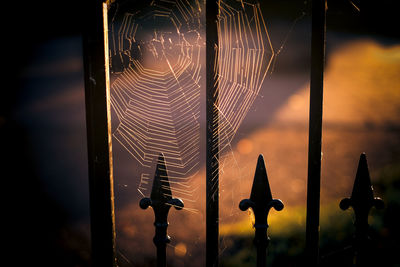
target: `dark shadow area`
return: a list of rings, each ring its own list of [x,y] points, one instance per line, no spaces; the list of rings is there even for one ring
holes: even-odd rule
[[[17,266],[30,266],[34,265],[43,266],[88,266],[90,259],[89,242],[86,236],[70,228],[68,214],[64,211],[64,207],[55,202],[43,189],[42,182],[37,175],[37,168],[34,164],[30,143],[27,138],[25,129],[10,120],[3,119],[0,126],[1,154],[1,178],[3,182],[3,201],[5,209],[3,213],[5,224],[5,239],[3,238],[5,245],[7,258]]]
[[[63,150],[59,145],[64,140],[56,140],[54,134],[57,130],[47,123],[47,130],[45,119],[40,124],[34,114],[27,114],[29,105],[36,101],[43,102],[49,94],[52,94],[51,90],[45,90],[40,86],[50,81],[35,81],[35,85],[25,84],[35,79],[26,75],[29,71],[47,72],[38,64],[37,51],[46,43],[54,39],[79,35],[81,31],[81,9],[79,1],[66,2],[42,1],[10,1],[3,4],[3,11],[10,14],[2,17],[3,32],[2,45],[3,78],[2,95],[0,99],[0,164],[3,194],[3,221],[5,221],[3,240],[7,262],[15,266],[90,266],[90,241],[85,231],[77,230],[74,224],[78,218],[88,218],[88,208],[80,209],[80,215],[71,215],[69,203],[78,203],[83,207],[88,206],[87,199],[67,199],[76,196],[74,190],[69,187],[70,192],[61,189],[61,192],[50,191],[46,180],[43,176],[43,167],[37,163],[44,159],[49,159],[47,168],[51,168],[56,155],[62,161]],[[61,185],[67,183],[71,178],[71,172],[65,169],[58,169],[50,178]],[[63,203],[53,196],[63,194],[67,200]],[[59,152],[55,155],[47,155],[49,148]],[[53,81],[53,87],[60,87],[60,81]],[[62,55],[65,51],[51,51]],[[32,128],[36,128],[36,136],[32,133]],[[64,181],[57,182],[59,177],[63,177]],[[59,115],[58,120],[64,121],[63,117]],[[40,56],[47,57],[45,51]],[[83,161],[87,155],[81,155]],[[88,177],[80,177],[85,181]],[[26,116],[26,121],[20,119]],[[87,162],[82,162],[83,167]]]

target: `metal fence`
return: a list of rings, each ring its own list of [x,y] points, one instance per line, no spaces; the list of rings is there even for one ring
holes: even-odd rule
[[[105,54],[108,50],[105,30],[107,26],[106,14],[109,1],[90,0],[86,6],[87,24],[84,39],[86,103],[89,162],[92,246],[92,260],[94,266],[116,266],[113,178],[113,170],[110,144],[111,140],[110,103],[109,87],[108,58]],[[320,261],[319,250],[320,187],[321,173],[322,105],[325,50],[325,26],[326,0],[312,0],[312,7],[311,78],[309,128],[306,239],[304,266],[318,266]],[[218,266],[219,234],[218,216],[219,212],[218,190],[219,163],[218,158],[218,115],[213,111],[215,103],[218,103],[218,82],[216,78],[214,65],[217,55],[214,48],[218,46],[218,35],[217,22],[219,9],[218,2],[206,0],[206,66],[207,144],[206,177],[207,181],[206,210],[206,263],[207,267]],[[353,264],[357,266],[367,266],[369,257],[368,227],[368,215],[371,207],[383,208],[383,202],[378,198],[374,198],[365,154],[361,154],[351,197],[341,200],[340,208],[344,210],[351,206],[355,213],[355,232],[353,245],[351,251]],[[255,235],[254,242],[257,252],[257,266],[266,266],[267,248],[269,243],[268,230],[268,214],[270,209],[282,210],[284,206],[281,200],[272,198],[271,191],[263,158],[261,154],[257,161],[253,185],[249,199],[240,200],[239,208],[243,211],[251,208],[255,215]],[[150,198],[145,198],[140,201],[140,207],[145,209],[151,206],[155,216],[155,235],[153,240],[157,250],[157,266],[166,266],[166,246],[169,241],[167,233],[168,222],[167,217],[171,207],[181,209],[184,205],[181,200],[173,198],[168,180],[168,167],[165,163],[164,156],[160,153],[155,174]]]

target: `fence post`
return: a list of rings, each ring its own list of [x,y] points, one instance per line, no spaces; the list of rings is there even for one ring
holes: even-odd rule
[[[255,234],[254,243],[257,249],[257,267],[266,267],[266,262],[267,249],[269,242],[269,238],[267,234],[268,224],[268,216],[269,212],[272,207],[278,211],[282,210],[284,206],[281,200],[277,199],[273,199],[270,188],[263,156],[259,155],[251,192],[250,199],[245,199],[240,202],[239,207],[242,211],[246,211],[248,208],[252,208],[255,216],[255,224],[254,222]]]
[[[369,211],[374,206],[378,209],[382,209],[384,205],[383,201],[379,198],[373,196],[373,189],[371,183],[367,161],[365,153],[362,153],[360,158],[355,180],[351,197],[343,199],[340,203],[340,209],[345,210],[351,206],[354,210],[355,216],[354,227],[355,225],[354,246],[355,251],[354,258],[354,262],[356,266],[369,266],[369,239],[368,231],[369,227],[368,220]]]
[[[155,234],[153,241],[157,249],[157,267],[166,267],[166,245],[170,242],[170,238],[167,234],[168,218],[169,209],[173,206],[178,210],[182,209],[184,205],[181,199],[172,198],[172,194],[169,183],[167,170],[165,162],[164,155],[160,153],[158,160],[150,198],[143,198],[140,202],[140,207],[143,209],[147,209],[150,205],[153,209],[155,217],[154,227],[155,225]]]
[[[206,267],[213,267],[218,266],[219,240],[219,134],[218,130],[219,126],[218,107],[218,28],[219,0],[207,0],[206,3]]]
[[[108,53],[107,26],[107,4],[100,0],[90,0],[84,4],[88,18],[85,21],[85,26],[83,38],[85,81],[85,90],[86,112],[88,157],[90,200],[91,234],[92,263],[94,267],[107,266],[116,266],[115,247],[114,197],[113,184],[113,178],[111,138],[111,121],[109,94]]]
[[[325,20],[326,10],[326,0],[312,0],[312,29],[311,52],[311,69],[310,92],[309,129],[308,173],[307,190],[307,204],[306,227],[306,258],[307,266],[312,267],[318,265],[319,257],[319,227],[320,205],[320,194],[321,162],[322,118],[323,94],[323,78],[325,55],[325,40],[326,24]]]

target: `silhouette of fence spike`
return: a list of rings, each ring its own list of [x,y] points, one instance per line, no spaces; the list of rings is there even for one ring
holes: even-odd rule
[[[361,153],[355,180],[351,197],[341,200],[340,207],[343,210],[347,210],[350,206],[354,209],[355,216],[354,227],[355,225],[354,245],[355,253],[354,258],[356,266],[368,266],[369,237],[368,232],[369,227],[368,220],[368,216],[371,209],[374,205],[377,209],[381,209],[384,207],[384,203],[382,199],[373,196],[373,189],[370,178],[367,161],[365,153]]]
[[[184,207],[182,200],[176,198],[172,198],[172,193],[170,187],[164,156],[161,152],[159,156],[154,179],[150,198],[144,198],[139,202],[141,209],[146,209],[150,206],[152,207],[155,215],[155,220],[154,224],[155,228],[155,234],[153,241],[157,248],[157,267],[166,267],[166,244],[170,242],[170,238],[167,234],[169,208],[170,209],[173,205],[178,211]]]
[[[266,266],[266,252],[269,241],[269,238],[267,234],[268,222],[268,216],[269,212],[272,207],[278,211],[282,210],[284,206],[281,200],[272,198],[272,196],[269,184],[265,165],[263,156],[259,155],[256,169],[252,188],[251,192],[250,199],[245,199],[240,202],[239,207],[242,211],[252,208],[255,218],[254,229],[255,227],[255,234],[254,243],[257,248],[257,267]]]

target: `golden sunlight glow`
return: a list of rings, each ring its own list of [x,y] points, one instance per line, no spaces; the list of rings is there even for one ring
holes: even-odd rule
[[[252,152],[254,147],[253,142],[249,139],[243,138],[238,142],[237,147],[238,152],[243,155],[246,155]]]
[[[268,224],[270,225],[269,232],[276,234],[284,234],[292,229],[297,227],[301,227],[305,225],[305,207],[286,207],[277,214],[272,208],[268,217]],[[240,236],[249,235],[253,235],[254,233],[253,224],[254,226],[254,219],[250,217],[253,216],[254,218],[253,212],[249,209],[252,212],[249,212],[249,218],[244,219],[241,221],[231,223],[221,224],[220,227],[220,236],[236,235]]]
[[[377,126],[396,125],[400,114],[399,110],[400,96],[400,45],[386,46],[371,40],[358,40],[339,47],[329,58],[324,81],[324,110],[323,119],[325,124],[347,125],[358,126],[373,125]],[[308,85],[289,98],[287,103],[277,113],[275,121],[289,123],[306,123],[308,119],[309,93]]]

